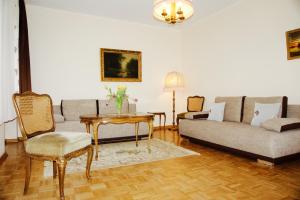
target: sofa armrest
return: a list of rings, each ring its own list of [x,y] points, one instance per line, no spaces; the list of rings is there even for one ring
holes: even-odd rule
[[[201,112],[191,112],[185,113],[184,118],[189,119],[207,119],[209,115],[209,112],[207,111],[203,111]]]

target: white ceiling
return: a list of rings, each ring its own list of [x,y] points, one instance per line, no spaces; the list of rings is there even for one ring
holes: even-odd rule
[[[157,26],[173,26],[166,24],[162,23],[154,19],[152,15],[153,0],[26,0],[26,3],[40,6],[71,11],[76,12],[93,15],[128,21],[140,23]],[[188,25],[194,22],[199,20],[204,17],[214,13],[226,7],[231,5],[240,0],[193,0],[192,2],[194,6],[195,13],[187,22],[183,23]],[[183,25],[180,24],[175,26],[179,27]]]

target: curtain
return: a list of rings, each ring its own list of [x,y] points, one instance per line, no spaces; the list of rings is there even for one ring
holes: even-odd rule
[[[29,44],[28,35],[28,31],[27,20],[26,9],[25,5],[24,0],[19,0],[19,89],[21,93],[27,91],[31,91],[31,82],[30,61]]]
[[[15,118],[15,112],[13,107],[12,98],[13,93],[18,90],[18,17],[19,13],[17,0],[1,0],[0,3],[0,66],[0,125],[7,121],[11,120]]]

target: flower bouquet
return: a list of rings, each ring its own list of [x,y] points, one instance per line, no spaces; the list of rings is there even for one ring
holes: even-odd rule
[[[118,114],[121,114],[122,110],[123,102],[129,98],[127,94],[126,95],[127,87],[125,86],[118,86],[116,92],[113,92],[111,88],[107,87],[104,88],[108,91],[108,93],[107,97],[110,99],[114,99],[116,104],[116,107]],[[134,102],[137,102],[137,99],[133,99]]]

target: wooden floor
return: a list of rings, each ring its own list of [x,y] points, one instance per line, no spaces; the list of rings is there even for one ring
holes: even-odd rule
[[[192,156],[136,165],[103,170],[92,170],[92,180],[87,181],[83,172],[65,176],[65,191],[66,199],[96,199],[119,200],[143,199],[160,200],[178,199],[187,200],[191,199],[198,200],[248,199],[263,200],[273,200],[280,199],[285,200],[300,199],[300,160],[276,166],[272,168],[261,165],[252,160],[245,159],[208,148],[193,144],[185,140],[181,140],[180,145],[184,147],[201,153],[201,156]],[[43,168],[42,162],[38,161],[34,161],[33,166],[32,176],[29,188],[29,194],[24,196],[22,193],[24,185],[24,162],[23,149],[21,144],[9,144],[7,147],[8,158],[0,167],[0,199],[57,199],[59,194],[58,191],[58,181],[51,178],[42,178]],[[166,132],[165,136],[163,132],[156,131],[154,136],[164,138],[169,141],[177,141],[177,137],[171,132]]]

